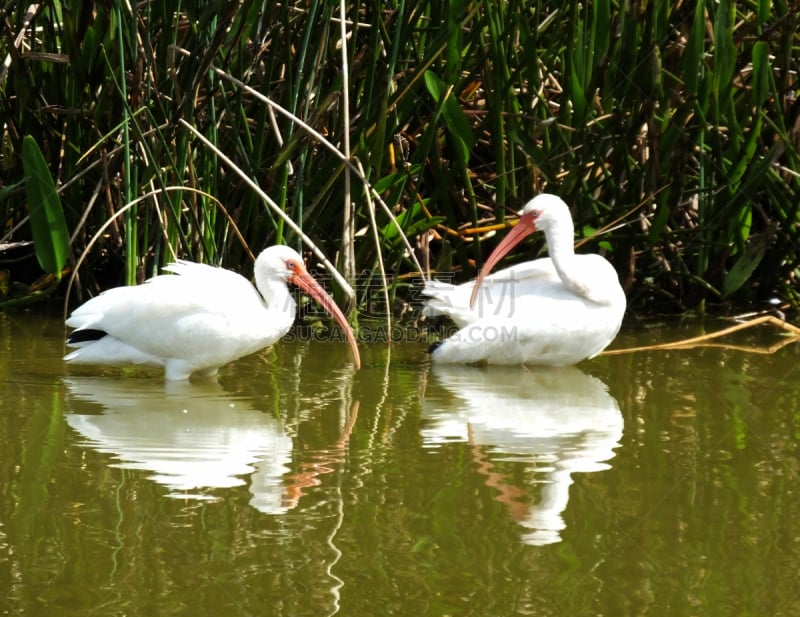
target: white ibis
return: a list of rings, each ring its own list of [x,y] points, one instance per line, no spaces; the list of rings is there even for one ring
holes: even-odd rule
[[[288,246],[272,246],[261,252],[254,264],[255,287],[241,275],[216,267],[179,260],[164,267],[171,274],[159,275],[138,286],[114,288],[92,298],[73,312],[65,324],[76,329],[68,336],[67,345],[77,348],[64,357],[69,363],[110,365],[139,364],[164,367],[166,380],[186,380],[193,374],[204,377],[214,377],[220,366],[273,344],[287,333],[295,318],[296,304],[287,287],[287,283],[294,283],[319,302],[337,321],[345,333],[352,350],[356,369],[360,366],[359,352],[354,335],[344,316],[331,298],[307,271],[299,254]]]
[[[626,299],[615,270],[606,259],[596,254],[576,255],[573,246],[573,223],[568,206],[557,195],[540,194],[527,203],[520,213],[520,220],[489,257],[475,281],[456,286],[434,281],[427,284],[424,293],[430,297],[425,308],[427,314],[443,314],[449,316],[460,329],[452,336],[430,348],[433,362],[513,365],[518,364],[561,366],[570,365],[598,354],[613,340],[619,330],[626,306]],[[524,238],[536,230],[544,231],[550,257],[537,259],[516,265],[487,276],[496,263]]]

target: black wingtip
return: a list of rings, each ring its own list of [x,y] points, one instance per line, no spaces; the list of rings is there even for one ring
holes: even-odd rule
[[[94,329],[79,329],[74,331],[68,336],[67,341],[68,344],[73,345],[80,343],[98,340],[108,335],[105,331]]]
[[[431,354],[442,345],[444,341],[436,341],[429,346],[427,350],[428,354]]]

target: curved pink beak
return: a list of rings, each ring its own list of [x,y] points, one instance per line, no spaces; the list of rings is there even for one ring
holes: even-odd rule
[[[350,345],[352,352],[356,370],[360,369],[360,356],[355,336],[351,328],[344,315],[334,301],[311,275],[307,271],[301,264],[298,264],[294,272],[289,281],[299,287],[318,302],[326,311],[332,315],[344,332]]]
[[[535,225],[535,221],[532,211],[522,215],[517,223],[490,255],[484,264],[475,281],[470,298],[470,308],[472,308],[476,299],[484,278],[488,275],[496,264],[513,248],[529,235],[537,230]]]

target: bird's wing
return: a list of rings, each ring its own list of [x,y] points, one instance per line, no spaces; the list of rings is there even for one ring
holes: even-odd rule
[[[434,360],[449,363],[521,364],[525,363],[564,366],[598,354],[613,338],[619,327],[621,316],[617,307],[589,302],[568,290],[559,282],[529,285],[521,283],[501,303],[477,305],[473,313],[474,319],[463,326],[433,351]]]
[[[162,357],[179,357],[192,339],[212,336],[236,322],[248,307],[261,305],[261,300],[254,288],[246,279],[230,271],[190,262],[177,262],[164,268],[175,274],[159,275],[138,286],[113,288],[95,297],[76,309],[66,322],[68,326],[78,329],[94,329],[101,330],[147,353]]]
[[[427,281],[423,294],[429,297],[422,313],[429,316],[438,315],[446,315],[462,327],[486,315],[501,315],[513,313],[514,299],[522,295],[536,294],[538,289],[549,289],[555,284],[560,285],[560,281],[550,258],[544,258],[522,263],[496,272],[486,277],[472,307],[469,304],[474,284],[474,280],[457,286],[437,281]]]
[[[609,305],[614,304],[625,304],[624,293],[620,285],[618,274],[609,261],[597,254],[575,255],[573,263],[578,265],[570,267],[570,279],[575,292],[593,303]]]

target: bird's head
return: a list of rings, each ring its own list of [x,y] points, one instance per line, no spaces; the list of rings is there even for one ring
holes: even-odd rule
[[[306,269],[303,259],[294,249],[283,245],[276,245],[263,250],[256,260],[255,268],[256,280],[262,277],[269,280],[293,284],[301,289],[317,301],[337,322],[345,334],[351,347],[356,368],[360,368],[360,356],[355,336],[346,318],[334,301]]]
[[[498,248],[507,242],[510,236],[514,240],[513,244],[507,245],[509,250],[532,232],[539,230],[545,231],[549,228],[572,218],[567,205],[559,196],[545,193],[536,196],[527,203],[519,212],[519,222]],[[511,236],[515,231],[517,236]],[[518,227],[522,230],[517,232]]]
[[[489,256],[477,277],[470,299],[470,306],[473,305],[483,280],[500,260],[525,238],[537,230],[547,231],[558,225],[571,224],[571,217],[568,206],[561,198],[552,194],[544,193],[536,196],[527,203],[519,212],[519,221]]]

